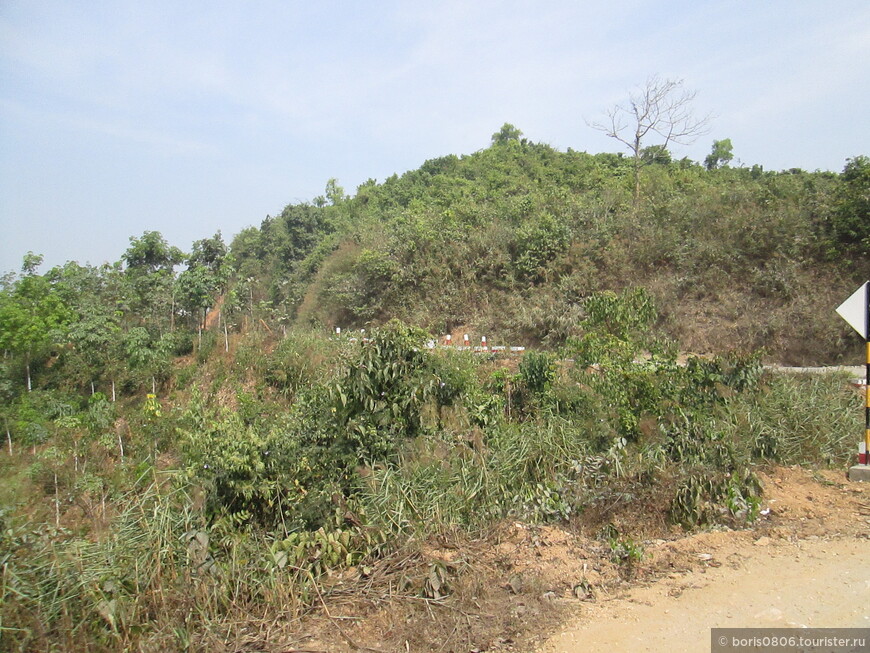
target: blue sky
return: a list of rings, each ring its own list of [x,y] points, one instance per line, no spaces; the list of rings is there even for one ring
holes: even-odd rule
[[[334,176],[349,193],[370,177],[380,181],[443,154],[468,154],[489,146],[490,135],[508,121],[530,138],[563,150],[620,151],[619,144],[587,126],[653,74],[685,80],[685,87],[697,91],[696,112],[714,114],[708,136],[673,153],[702,161],[714,139],[731,138],[738,162],[778,170],[794,167],[841,171],[847,157],[870,153],[870,4],[863,0],[749,0],[674,2],[609,1],[257,2],[0,0],[0,272],[18,268],[27,250],[45,255],[45,268],[71,260],[95,264],[118,260],[132,237],[154,229],[181,248],[221,230],[226,240],[289,203],[312,200]]]

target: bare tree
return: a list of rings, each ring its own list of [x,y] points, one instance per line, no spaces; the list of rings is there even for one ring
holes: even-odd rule
[[[637,92],[630,95],[627,103],[615,105],[606,112],[607,121],[591,123],[591,127],[626,145],[632,154],[634,165],[635,203],[639,199],[640,187],[640,170],[644,162],[642,154],[649,138],[657,136],[664,141],[656,144],[661,148],[666,148],[672,143],[687,145],[693,142],[700,136],[708,132],[709,115],[697,119],[690,108],[698,92],[683,90],[683,80],[661,79],[657,76],[651,76]]]

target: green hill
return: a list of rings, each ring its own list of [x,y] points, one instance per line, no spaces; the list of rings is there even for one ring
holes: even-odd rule
[[[503,522],[553,523],[594,534],[626,577],[645,552],[625,515],[639,515],[654,529],[748,525],[760,514],[759,465],[847,466],[852,461],[863,417],[863,400],[843,375],[766,374],[761,359],[813,363],[862,360],[860,342],[832,311],[868,274],[870,160],[856,156],[842,173],[775,172],[672,160],[661,148],[647,151],[635,187],[635,163],[618,155],[563,152],[524,139],[508,124],[482,152],[427,161],[418,170],[361,186],[351,198],[331,179],[322,198],[292,206],[225,242],[219,231],[183,252],[152,230],[135,237],[119,262],[97,268],[71,262],[39,274],[40,256],[25,255],[21,273],[3,278],[0,294],[0,421],[7,437],[0,459],[0,648],[20,651],[238,650],[239,643],[277,652],[299,641],[299,617],[354,592],[384,600],[380,587],[420,607],[401,621],[416,632],[432,606],[456,608],[452,594],[475,570],[425,557],[427,542],[442,550],[459,537],[482,537]],[[527,345],[522,356],[432,346],[445,333],[486,335],[490,345]]]
[[[326,196],[309,205],[288,205],[281,214],[239,234],[231,243],[239,278],[253,280],[235,287],[234,305],[241,311],[246,300],[264,308],[260,316],[269,321],[361,328],[396,317],[438,334],[463,329],[518,344],[556,347],[578,332],[584,299],[596,291],[643,287],[652,293],[663,315],[661,326],[692,352],[764,348],[770,357],[784,363],[831,363],[852,355],[847,330],[833,314],[833,309],[868,272],[867,227],[844,229],[846,175],[796,170],[768,173],[757,167],[707,169],[688,160],[674,162],[660,155],[642,169],[639,200],[633,200],[632,161],[619,155],[560,151],[515,137],[468,156],[445,156],[383,183],[367,182],[350,199],[331,181]]]

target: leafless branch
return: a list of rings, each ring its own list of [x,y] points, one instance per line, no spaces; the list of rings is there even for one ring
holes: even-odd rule
[[[666,149],[671,143],[687,145],[708,132],[709,115],[697,118],[690,107],[698,93],[683,89],[683,80],[662,79],[653,75],[635,92],[630,94],[627,102],[615,105],[606,111],[607,120],[603,122],[592,122],[590,126],[625,145],[631,152],[634,159],[636,198],[639,191],[639,172],[641,165],[641,154],[649,138],[655,135],[664,140],[657,144]]]
[[[607,121],[591,123],[592,127],[619,141],[628,147],[634,156],[639,156],[646,138],[653,133],[665,140],[661,145],[666,148],[670,143],[689,144],[708,131],[709,115],[699,118],[692,113],[691,105],[698,93],[683,89],[683,80],[661,79],[654,75],[636,92],[632,93],[626,103],[616,105],[606,111]]]

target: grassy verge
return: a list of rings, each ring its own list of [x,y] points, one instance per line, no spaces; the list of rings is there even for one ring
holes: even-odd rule
[[[223,368],[227,385],[242,379],[230,403],[221,393],[194,393],[168,410],[151,399],[127,417],[122,450],[115,437],[92,436],[85,457],[86,421],[68,413],[45,423],[43,441],[6,458],[7,478],[33,478],[26,495],[8,486],[3,489],[0,636],[5,651],[230,650],[238,641],[256,641],[278,618],[285,624],[323,601],[323,590],[350,573],[366,578],[378,561],[434,536],[482,534],[503,520],[597,524],[615,559],[632,561],[643,549],[617,528],[621,511],[647,509],[658,518],[690,528],[714,524],[744,525],[756,516],[762,489],[754,470],[767,462],[840,467],[848,464],[860,431],[861,397],[843,376],[762,375],[758,356],[736,354],[678,365],[668,347],[633,336],[622,326],[604,320],[581,341],[573,342],[563,356],[531,353],[518,366],[475,355],[424,349],[425,335],[397,324],[374,333],[368,343],[287,339],[265,361],[261,380],[251,379],[246,368]],[[442,601],[449,593],[437,568],[408,592]]]

